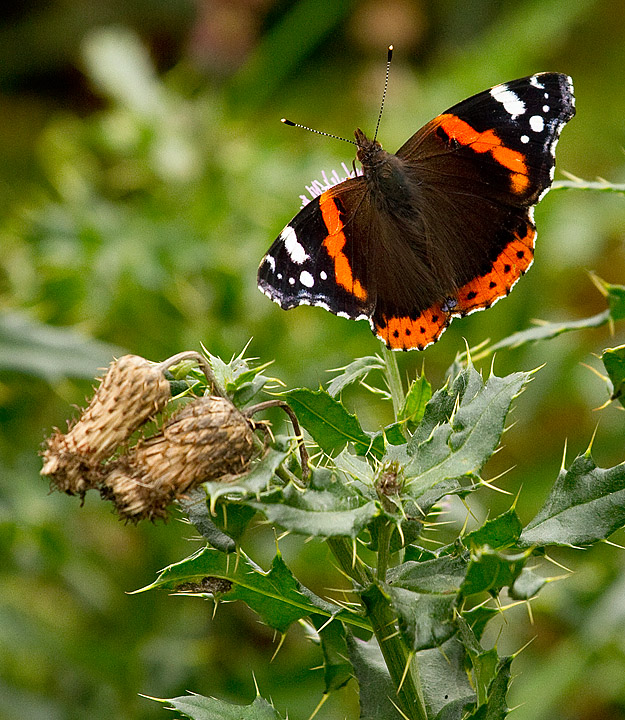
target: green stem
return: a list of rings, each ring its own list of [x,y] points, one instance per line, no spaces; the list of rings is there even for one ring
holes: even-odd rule
[[[386,578],[386,573],[389,565],[390,553],[390,546],[391,538],[395,525],[387,521],[380,529],[378,536],[378,549],[377,560],[376,577],[379,582],[384,582]]]
[[[405,400],[405,396],[397,362],[396,355],[382,343],[382,353],[385,364],[385,373],[387,382],[391,396],[396,422],[400,411],[403,406]]]
[[[416,655],[410,653],[397,629],[397,618],[387,598],[373,579],[373,573],[369,567],[353,554],[353,546],[347,538],[335,537],[327,539],[328,544],[337,559],[342,570],[363,588],[360,597],[380,648],[394,686],[398,688],[397,695],[398,703],[405,718],[409,720],[428,720],[421,688]]]
[[[374,578],[371,569],[353,552],[353,545],[347,538],[341,537],[331,537],[326,541],[339,563],[341,569],[345,573],[359,585],[365,587],[372,583]]]

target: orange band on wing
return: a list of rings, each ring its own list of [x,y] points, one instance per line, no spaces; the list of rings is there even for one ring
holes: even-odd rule
[[[456,296],[457,304],[454,310],[454,314],[465,314],[480,309],[488,308],[498,299],[508,294],[515,283],[527,270],[533,261],[533,253],[535,230],[528,226],[528,231],[523,239],[518,234],[505,246],[493,263],[491,270],[486,274],[471,281],[459,289]]]
[[[467,123],[456,116],[449,114],[444,114],[438,118],[440,125],[446,134],[462,145],[469,146],[476,152],[481,153],[490,152],[495,161],[512,172],[510,180],[513,192],[521,194],[529,187],[529,179],[527,175],[527,168],[523,154],[505,146],[493,130],[479,132]]]
[[[418,315],[415,320],[408,316],[400,317],[383,317],[383,323],[375,322],[375,332],[378,338],[384,341],[389,348],[397,350],[423,349],[437,340],[449,323],[449,313],[442,310],[438,303]]]
[[[324,192],[320,197],[319,204],[324,222],[328,231],[328,235],[323,242],[329,255],[334,262],[336,282],[348,292],[363,301],[367,299],[367,292],[358,279],[354,278],[349,261],[343,250],[347,240],[343,231],[343,224],[335,201]]]

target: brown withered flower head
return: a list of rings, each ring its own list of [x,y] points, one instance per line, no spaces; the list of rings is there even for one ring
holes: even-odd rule
[[[87,490],[98,485],[103,475],[103,462],[111,457],[119,446],[126,442],[133,432],[164,408],[170,398],[170,386],[161,369],[143,358],[133,355],[126,355],[111,363],[92,400],[79,419],[65,435],[57,431],[48,439],[46,448],[43,453],[44,463],[41,474],[50,478],[51,485],[57,489],[72,495],[84,495]]]
[[[248,466],[254,447],[254,434],[249,420],[225,397],[204,397],[193,400],[171,418],[157,434],[146,440],[141,440],[134,449],[114,463],[103,481],[102,495],[112,498],[119,516],[134,522],[144,519],[167,518],[167,506],[174,500],[204,482],[242,473]]]

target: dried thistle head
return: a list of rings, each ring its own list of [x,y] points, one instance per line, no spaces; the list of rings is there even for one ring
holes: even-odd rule
[[[167,506],[173,501],[203,482],[242,473],[248,466],[254,448],[254,435],[250,423],[234,406],[230,401],[222,397],[196,398],[169,420],[158,434],[144,441],[140,441],[132,451],[118,461],[104,480],[104,494],[112,499],[119,515],[134,522],[146,518],[154,519],[167,516]]]
[[[170,398],[170,387],[161,370],[143,358],[133,355],[126,355],[113,362],[104,376],[91,402],[67,434],[55,433],[50,437],[43,455],[44,463],[41,474],[49,477],[53,486],[66,493],[84,495],[87,489],[97,486],[102,478],[102,462],[112,456],[120,445],[124,443],[134,431],[144,424],[148,419],[164,408]]]

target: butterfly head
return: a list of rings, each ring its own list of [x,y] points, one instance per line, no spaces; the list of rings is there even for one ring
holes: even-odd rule
[[[383,162],[385,156],[387,155],[378,141],[369,139],[363,131],[358,128],[355,132],[356,143],[358,148],[356,155],[358,160],[363,166],[363,168],[369,167],[373,167]]]

